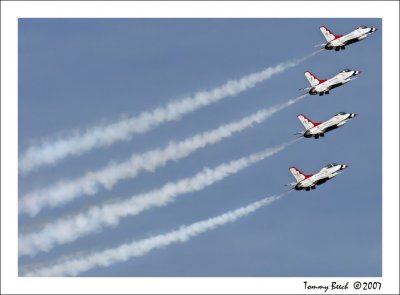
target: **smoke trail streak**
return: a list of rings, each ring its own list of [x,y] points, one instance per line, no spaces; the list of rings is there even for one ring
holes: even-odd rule
[[[257,153],[219,165],[213,169],[206,168],[193,176],[169,183],[160,188],[134,196],[126,200],[111,204],[107,204],[100,206],[93,206],[86,211],[71,217],[64,218],[47,225],[38,232],[19,236],[19,255],[34,255],[38,252],[43,251],[47,252],[57,245],[70,243],[83,236],[93,233],[98,233],[102,228],[111,226],[113,227],[117,226],[121,218],[136,215],[144,211],[152,208],[165,206],[174,201],[179,196],[183,194],[201,190],[223,179],[267,158],[272,156],[301,139],[298,138],[273,148],[269,148]]]
[[[269,108],[260,110],[253,114],[237,121],[222,125],[216,129],[199,134],[179,142],[171,142],[164,148],[160,148],[148,151],[142,154],[135,154],[131,156],[129,160],[116,164],[111,164],[100,170],[89,172],[82,176],[73,180],[63,180],[58,182],[52,186],[28,193],[20,198],[19,207],[20,211],[34,216],[45,207],[58,207],[82,195],[94,195],[102,187],[110,189],[119,181],[124,179],[136,177],[140,171],[153,171],[157,168],[165,165],[168,161],[181,159],[189,155],[195,151],[208,145],[216,143],[256,124],[261,123],[277,112],[290,106],[309,94],[305,94]]]
[[[262,71],[245,76],[237,80],[232,80],[222,85],[211,90],[198,92],[193,95],[180,100],[172,101],[166,105],[140,114],[136,117],[132,117],[127,119],[123,119],[108,125],[98,125],[83,132],[77,132],[65,138],[57,140],[44,139],[40,144],[29,147],[19,158],[19,171],[23,174],[37,169],[42,166],[49,165],[53,165],[67,157],[80,155],[95,148],[108,146],[119,141],[128,140],[136,133],[143,133],[148,131],[163,123],[179,119],[183,115],[188,114],[200,108],[216,102],[224,98],[235,96],[278,74],[299,64],[319,52],[315,52],[301,58],[281,63],[273,67],[269,67]]]
[[[173,243],[182,243],[187,242],[192,238],[198,235],[215,229],[229,223],[232,223],[254,212],[259,209],[272,203],[280,199],[290,191],[262,199],[249,205],[223,214],[216,217],[194,223],[188,226],[182,226],[177,230],[145,239],[128,243],[100,252],[94,253],[88,256],[73,259],[69,259],[62,262],[50,264],[50,265],[27,272],[24,276],[74,276],[97,267],[106,267],[119,262],[124,262],[133,257],[143,256],[154,249],[168,246]]]

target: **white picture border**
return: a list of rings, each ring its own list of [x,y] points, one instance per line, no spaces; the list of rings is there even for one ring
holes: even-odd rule
[[[77,2],[30,2],[1,2],[1,9],[1,206],[1,293],[37,294],[76,293],[119,294],[128,293],[153,293],[172,294],[195,293],[217,293],[246,294],[258,293],[289,294],[318,294],[323,292],[304,290],[304,280],[319,284],[329,284],[333,281],[378,281],[383,283],[380,293],[393,294],[399,292],[399,138],[399,3],[378,1],[302,2],[223,1],[215,2],[164,1],[156,2]],[[299,277],[279,278],[96,278],[30,278],[18,277],[18,206],[17,202],[18,174],[18,18],[47,18],[230,18],[355,18],[383,18],[383,27],[380,32],[383,36],[383,92],[382,97],[383,117],[383,223],[382,278],[303,278]],[[339,292],[344,294],[355,293],[354,289]],[[375,289],[370,294],[379,292]]]

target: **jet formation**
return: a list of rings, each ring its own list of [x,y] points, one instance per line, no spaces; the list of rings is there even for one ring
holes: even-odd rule
[[[308,191],[316,189],[317,186],[322,184],[342,173],[349,165],[332,163],[325,166],[318,172],[314,174],[304,174],[297,168],[293,166],[289,168],[296,181],[287,185],[294,187],[291,189]],[[343,126],[351,119],[358,115],[355,113],[340,112],[328,120],[323,122],[314,122],[303,114],[297,116],[306,131],[296,133],[306,138],[313,138],[317,139],[326,135],[324,134]],[[332,78],[325,80],[317,78],[313,73],[307,70],[304,74],[311,86],[300,90],[309,90],[308,94],[322,96],[329,93],[333,89],[343,85],[357,78],[361,71],[359,70],[344,69]],[[372,33],[379,29],[372,27],[360,26],[355,30],[345,35],[336,35],[325,26],[321,26],[320,30],[328,42],[320,45],[325,49],[338,51],[345,50],[346,46],[362,40],[366,38]]]

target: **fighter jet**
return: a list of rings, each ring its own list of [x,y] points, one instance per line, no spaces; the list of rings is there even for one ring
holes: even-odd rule
[[[302,173],[300,170],[295,167],[290,167],[289,169],[292,174],[297,181],[287,185],[294,186],[294,190],[303,190],[310,191],[310,189],[315,189],[317,185],[320,185],[335,177],[348,167],[347,165],[341,165],[334,163],[330,163],[332,164],[327,165],[321,169],[318,173],[314,174],[310,174],[310,175]]]
[[[378,30],[377,28],[362,26],[359,27],[355,30],[345,35],[335,35],[327,28],[321,25],[320,29],[325,38],[327,42],[326,44],[321,44],[325,49],[330,50],[334,49],[335,51],[344,50],[347,45],[360,41],[366,38],[370,34]]]
[[[317,94],[321,96],[325,94],[329,94],[330,90],[345,84],[354,79],[362,72],[358,70],[343,69],[338,74],[331,78],[327,80],[318,79],[316,76],[309,71],[307,71],[304,73],[311,86],[312,87],[307,87],[300,90],[309,90],[309,95],[315,95]]]
[[[335,115],[335,116],[328,120],[324,122],[314,122],[305,116],[306,115],[301,114],[297,116],[300,121],[306,130],[305,132],[300,132],[297,134],[302,134],[305,138],[309,138],[314,137],[316,140],[320,137],[324,137],[326,133],[342,126],[349,120],[357,116],[358,115],[354,113],[350,113],[340,112]]]

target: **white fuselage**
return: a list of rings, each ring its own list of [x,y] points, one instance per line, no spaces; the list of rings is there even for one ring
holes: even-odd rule
[[[326,167],[322,168],[319,172],[301,181],[296,184],[296,190],[315,188],[315,186],[319,185],[331,179],[341,173],[343,169],[347,168],[347,165],[336,165],[332,167]]]
[[[309,129],[305,132],[305,137],[309,137],[317,135],[324,134],[324,133],[337,128],[344,125],[347,121],[348,120],[356,116],[356,114],[348,113],[350,114],[345,113],[347,114],[338,114],[333,117],[332,118],[313,127]]]
[[[325,48],[329,50],[331,49],[342,48],[347,45],[360,41],[366,38],[368,35],[377,30],[376,28],[372,28],[367,27],[363,28],[359,28],[355,30],[348,34],[344,35],[329,42],[325,45]]]
[[[348,82],[355,78],[360,72],[361,71],[355,70],[349,70],[351,71],[343,72],[343,71],[331,78],[311,88],[309,93],[313,95],[318,94],[320,94],[329,93],[330,90],[339,86],[343,85]]]

